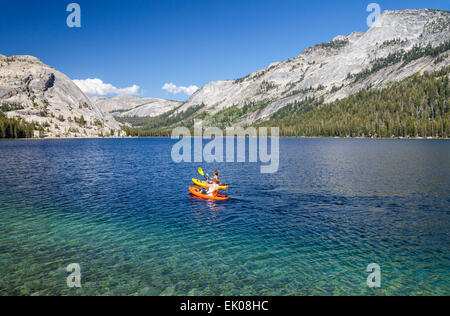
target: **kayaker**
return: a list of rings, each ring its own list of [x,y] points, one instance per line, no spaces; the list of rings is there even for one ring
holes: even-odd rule
[[[215,170],[217,171],[214,171],[214,175],[213,180],[217,180],[216,183],[219,184],[220,184],[219,175],[219,171]]]
[[[215,181],[217,184],[220,184],[219,176],[219,172],[216,170],[214,173],[213,182]]]
[[[209,184],[213,184],[216,183],[220,184],[219,176],[219,172],[216,170],[214,173],[214,177],[209,181],[208,182]]]

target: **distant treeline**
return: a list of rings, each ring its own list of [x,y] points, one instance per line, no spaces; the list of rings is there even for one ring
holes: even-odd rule
[[[33,123],[28,123],[21,119],[12,118],[8,118],[3,111],[0,111],[0,139],[31,138],[34,136],[34,132],[37,126]]]
[[[289,115],[284,108],[281,119],[279,113],[275,113],[270,120],[257,124],[261,126],[278,126],[282,136],[297,136],[350,137],[439,137],[448,138],[450,134],[450,120],[449,103],[450,93],[449,80],[450,66],[432,74],[414,75],[401,82],[393,83],[388,87],[383,89],[364,90],[344,99],[327,104],[321,105],[304,113],[296,114],[295,106],[290,107],[292,115]],[[311,104],[310,100],[305,103]]]

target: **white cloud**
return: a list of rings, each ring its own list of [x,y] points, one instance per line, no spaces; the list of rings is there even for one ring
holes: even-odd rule
[[[180,86],[179,87],[172,83],[166,83],[162,88],[162,89],[167,91],[172,94],[175,94],[184,93],[189,96],[193,94],[198,90],[199,90],[199,87],[192,85],[188,87]]]
[[[95,78],[96,79],[74,80],[72,81],[86,94],[90,96],[96,96],[115,95],[119,94],[132,95],[138,95],[140,91],[140,87],[136,85],[130,87],[122,88],[118,88],[110,84],[104,83],[101,79]]]

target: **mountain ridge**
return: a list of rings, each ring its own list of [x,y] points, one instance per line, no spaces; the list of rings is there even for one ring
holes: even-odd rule
[[[285,61],[272,63],[267,67],[254,72],[242,78],[209,82],[191,96],[186,102],[121,95],[112,98],[88,97],[66,76],[52,67],[44,64],[34,56],[0,56],[0,96],[1,114],[9,119],[17,118],[35,124],[34,136],[43,137],[87,137],[120,136],[129,131],[129,122],[139,127],[164,130],[179,125],[191,126],[194,119],[204,119],[205,126],[217,123],[231,125],[248,125],[257,124],[289,114],[286,109],[307,105],[309,110],[347,98],[361,91],[388,87],[415,74],[432,73],[450,66],[450,11],[424,9],[420,10],[385,11],[367,32],[353,32],[348,35],[336,35],[332,41],[307,48],[295,57]],[[27,135],[31,127],[26,125]]]
[[[195,93],[191,97],[176,113],[183,112],[190,108],[203,105],[200,111],[213,115],[234,106],[242,107],[247,104],[266,103],[264,107],[242,119],[240,123],[250,123],[268,118],[276,112],[291,103],[301,101],[309,97],[324,98],[325,104],[347,97],[361,90],[375,86],[380,87],[394,81],[400,81],[415,73],[432,72],[449,65],[450,61],[446,50],[437,57],[422,55],[403,66],[401,62],[383,67],[359,81],[355,81],[353,76],[363,73],[377,62],[400,52],[408,53],[416,47],[437,47],[444,44],[450,40],[450,12],[430,9],[416,10],[384,11],[371,28],[365,32],[354,32],[346,36],[338,35],[330,42],[316,45],[306,49],[297,56],[284,62],[276,62],[243,78],[232,80],[209,82]]]
[[[160,115],[170,111],[177,107],[179,107],[183,102],[158,98],[142,98],[134,96],[124,95],[118,95],[112,98],[102,97],[95,97],[91,98],[92,102],[98,106],[103,112],[108,113],[116,117],[152,117]]]

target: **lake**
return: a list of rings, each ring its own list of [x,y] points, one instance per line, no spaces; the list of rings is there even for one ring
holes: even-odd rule
[[[449,215],[450,207],[450,142],[443,140],[428,141],[410,140],[280,139],[280,168],[276,174],[261,174],[258,163],[193,164],[172,162],[171,149],[175,141],[168,139],[102,139],[98,140],[56,140],[0,141],[0,295],[450,295]],[[202,167],[210,173],[216,169],[221,170],[221,180],[229,185],[230,200],[222,202],[205,201],[189,196],[188,189],[193,177],[199,178],[197,167]],[[77,262],[81,268],[81,289],[68,288],[66,266]],[[365,270],[371,262],[381,266],[382,288],[369,288],[366,283],[369,273]]]

